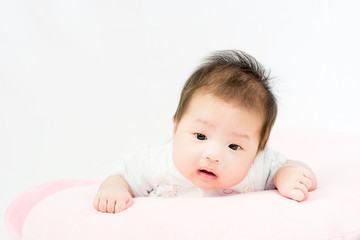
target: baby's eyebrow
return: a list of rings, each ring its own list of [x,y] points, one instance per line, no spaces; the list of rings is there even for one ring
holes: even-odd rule
[[[233,132],[230,134],[238,138],[244,138],[248,140],[250,139],[250,136],[249,135],[236,132]]]
[[[234,131],[230,134],[233,136],[239,138],[243,138],[249,140],[250,140],[250,136],[246,134],[235,132],[237,131]],[[198,117],[195,121],[208,126],[212,128],[215,128],[215,125],[206,120],[199,118]]]
[[[208,126],[212,128],[215,128],[215,125],[211,123],[206,120],[199,118],[198,117],[195,121]]]

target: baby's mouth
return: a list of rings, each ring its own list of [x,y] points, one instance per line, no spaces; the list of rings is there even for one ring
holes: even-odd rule
[[[200,175],[207,179],[216,179],[217,177],[217,176],[214,172],[209,169],[201,168],[203,169],[199,169],[198,172]]]

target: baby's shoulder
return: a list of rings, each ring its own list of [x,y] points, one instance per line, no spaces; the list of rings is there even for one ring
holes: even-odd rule
[[[148,153],[151,161],[152,160],[158,161],[161,160],[168,160],[172,155],[172,148],[173,146],[172,141],[166,141],[166,142],[159,144],[148,146]]]
[[[287,157],[283,154],[267,145],[266,145],[264,149],[258,153],[254,161],[254,163],[253,165],[261,167],[270,167],[273,165],[284,164],[286,161]]]

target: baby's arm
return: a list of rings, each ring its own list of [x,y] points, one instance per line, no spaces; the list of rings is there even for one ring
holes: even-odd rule
[[[281,195],[294,200],[298,201],[302,201],[306,200],[308,196],[308,192],[316,189],[317,185],[317,181],[315,175],[309,167],[303,163],[298,161],[287,160],[286,164],[282,167],[275,173],[274,180],[275,187],[276,187]]]
[[[99,211],[103,212],[114,213],[120,212],[126,209],[132,205],[134,196],[132,191],[129,185],[126,180],[122,177],[118,175],[112,175],[105,180],[101,185],[94,199],[94,208]]]

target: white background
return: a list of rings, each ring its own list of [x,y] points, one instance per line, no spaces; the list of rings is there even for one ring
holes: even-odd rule
[[[316,0],[300,1],[278,0],[237,1],[181,0],[176,1],[142,0],[121,1],[55,0],[0,0],[0,215],[0,239],[6,239],[3,217],[6,208],[15,197],[27,188],[48,181],[61,178],[74,178],[100,180],[112,171],[121,155],[144,143],[158,143],[171,137],[172,119],[183,83],[204,57],[214,50],[227,49],[241,49],[252,55],[272,71],[275,85],[274,89],[279,99],[279,115],[275,128],[305,128],[349,132],[360,132],[359,93],[360,38],[359,29],[360,18],[358,1],[325,1]]]

